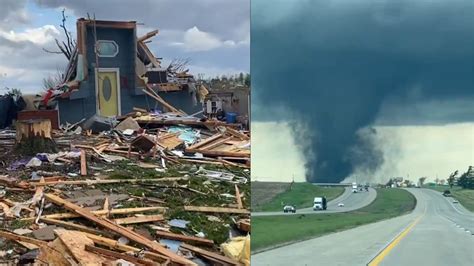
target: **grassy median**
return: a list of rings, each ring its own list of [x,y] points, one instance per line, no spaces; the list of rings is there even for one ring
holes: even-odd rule
[[[291,190],[289,186],[284,192],[278,194],[274,197],[270,201],[258,206],[254,206],[253,211],[281,211],[284,205],[288,204],[295,205],[297,209],[312,207],[314,197],[319,196],[325,196],[328,201],[333,199],[341,195],[344,191],[344,187],[325,187],[313,185],[314,184],[303,182],[305,183],[295,183],[291,186]],[[254,196],[254,192],[252,189],[252,197]]]
[[[300,241],[343,230],[397,216],[407,213],[414,209],[416,204],[416,200],[414,196],[406,190],[390,188],[392,189],[377,189],[377,198],[369,205],[361,209],[354,211],[345,213],[297,215],[285,216],[274,216],[252,217],[252,252],[256,252],[263,249],[288,243]]]
[[[429,185],[424,187],[432,189],[439,191],[439,192],[443,192],[446,190],[450,190],[451,193],[453,197],[457,199],[464,207],[472,212],[474,212],[474,189],[463,189],[462,187],[456,186],[455,185],[452,189],[448,186],[439,185],[433,186],[429,186]]]

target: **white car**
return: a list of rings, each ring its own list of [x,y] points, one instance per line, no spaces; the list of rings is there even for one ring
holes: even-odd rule
[[[286,205],[283,209],[283,212],[286,213],[292,212],[290,213],[296,213],[296,209],[295,207],[290,205]]]
[[[344,203],[340,203],[339,202],[338,207],[344,207]]]

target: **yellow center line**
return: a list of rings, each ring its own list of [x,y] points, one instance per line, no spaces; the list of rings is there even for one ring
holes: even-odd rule
[[[369,266],[375,266],[379,265],[382,261],[391,251],[394,247],[398,245],[401,241],[411,230],[420,220],[424,215],[424,213],[421,215],[405,229],[394,239],[373,259],[366,265]]]

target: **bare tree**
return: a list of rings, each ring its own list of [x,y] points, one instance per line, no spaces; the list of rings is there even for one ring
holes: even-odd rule
[[[189,65],[190,61],[190,59],[188,58],[176,58],[172,60],[167,68],[168,71],[175,74],[178,73],[187,71],[187,66]]]
[[[51,75],[45,78],[43,78],[43,89],[47,90],[51,88],[53,88],[62,83],[63,83],[64,75],[63,76],[64,71],[63,71],[59,68],[57,68],[57,70],[55,74],[51,74]]]
[[[67,17],[65,14],[65,9],[63,9],[62,12],[62,22],[59,26],[63,29],[66,39],[65,41],[60,41],[57,39],[55,39],[56,44],[59,50],[60,51],[53,51],[43,48],[43,50],[49,53],[60,54],[64,54],[69,61],[72,58],[74,51],[76,48],[76,42],[72,36],[71,32],[69,31],[68,30],[65,23],[67,19]]]

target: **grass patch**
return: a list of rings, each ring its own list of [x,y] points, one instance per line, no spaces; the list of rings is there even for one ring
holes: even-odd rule
[[[462,189],[464,188],[457,186],[452,187],[454,188],[449,188],[449,186],[440,185],[437,185],[433,186],[423,186],[426,188],[432,189],[440,192],[444,192],[446,190],[450,190],[451,193],[453,197],[459,201],[459,203],[463,205],[464,207],[472,212],[474,212],[474,190],[472,189]]]
[[[414,209],[416,202],[415,197],[407,191],[402,189],[377,189],[377,198],[369,205],[361,209],[347,213],[319,214],[279,216],[252,217],[252,251],[254,252],[266,248],[286,243],[304,240],[343,230],[389,218],[398,216],[409,212]]]
[[[344,187],[323,187],[314,185],[310,183],[294,183],[290,190],[289,186],[285,191],[281,193],[276,195],[272,200],[259,206],[255,206],[255,208],[251,211],[281,211],[284,205],[288,204],[295,205],[297,209],[312,207],[313,203],[314,196],[325,196],[327,199],[329,201],[341,195],[344,191]]]

